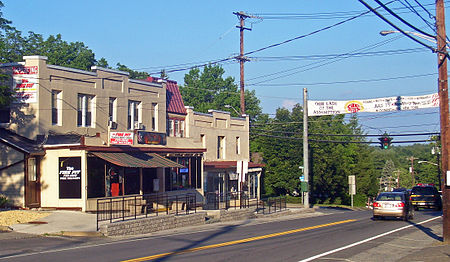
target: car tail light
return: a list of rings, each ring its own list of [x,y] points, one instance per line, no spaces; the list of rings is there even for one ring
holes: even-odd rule
[[[394,206],[396,207],[403,207],[406,205],[403,203],[399,203]]]
[[[374,202],[373,205],[373,207],[381,207],[381,206],[378,202]]]

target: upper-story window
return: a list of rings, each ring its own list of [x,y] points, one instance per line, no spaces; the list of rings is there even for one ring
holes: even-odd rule
[[[158,109],[159,111],[158,104],[156,103],[152,103],[151,113],[152,117],[151,121],[152,125],[152,131],[158,131]]]
[[[217,151],[217,158],[220,159],[225,159],[225,137],[223,136],[218,136]]]
[[[142,112],[141,102],[139,101],[135,101],[129,100],[128,105],[128,129],[133,130],[142,128],[140,126],[142,122],[142,116],[141,112]]]
[[[52,90],[51,97],[52,120],[52,124],[55,125],[62,125],[62,92],[59,90]]]
[[[77,125],[81,127],[89,127],[93,126],[93,122],[92,118],[94,105],[94,96],[90,95],[83,94],[79,94],[78,97],[78,108],[77,106],[78,116]]]
[[[239,155],[241,154],[241,148],[240,143],[241,143],[240,139],[241,141],[240,137],[236,137],[236,154]]]
[[[185,126],[185,121],[180,119],[169,119],[168,122],[168,128],[167,133],[168,131],[168,136],[177,137],[183,137],[185,136],[184,131],[185,129],[184,124]]]

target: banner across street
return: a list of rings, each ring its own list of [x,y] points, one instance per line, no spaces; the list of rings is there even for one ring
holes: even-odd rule
[[[324,101],[320,101],[308,100],[308,116],[332,115],[365,112],[386,112],[395,111],[412,110],[439,107],[439,97],[438,93],[433,93],[433,94],[417,96],[400,96],[379,98],[360,100],[346,100]]]

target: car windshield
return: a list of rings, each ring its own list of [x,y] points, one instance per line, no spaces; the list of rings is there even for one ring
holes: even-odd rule
[[[431,187],[414,187],[412,190],[412,194],[418,194],[427,195],[431,195],[435,194],[435,188]]]
[[[377,201],[402,201],[402,195],[398,194],[381,194],[377,197]]]

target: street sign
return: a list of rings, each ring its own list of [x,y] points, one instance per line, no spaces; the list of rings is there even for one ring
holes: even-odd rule
[[[301,182],[305,181],[305,179],[303,175],[299,177],[300,181],[303,181]]]

